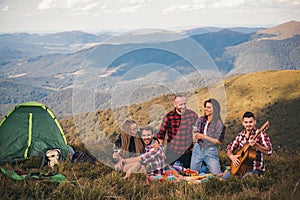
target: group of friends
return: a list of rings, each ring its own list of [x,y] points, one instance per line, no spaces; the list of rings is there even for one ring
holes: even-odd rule
[[[208,169],[211,174],[221,174],[221,168],[218,153],[218,146],[224,141],[225,137],[226,128],[221,118],[220,113],[221,108],[219,103],[216,99],[210,98],[204,102],[204,115],[199,117],[195,112],[187,108],[186,97],[181,95],[174,97],[173,103],[174,109],[165,115],[161,124],[159,131],[155,134],[153,128],[148,125],[139,130],[136,122],[130,119],[125,120],[121,128],[121,132],[114,145],[114,152],[112,157],[115,161],[115,168],[126,172],[125,178],[129,177],[131,173],[138,172],[146,173],[147,175],[152,176],[164,174],[164,167],[176,163],[181,163],[182,167],[202,173],[204,167]],[[234,166],[238,166],[240,163],[239,155],[234,154],[237,150],[248,144],[256,151],[256,155],[249,167],[246,174],[254,174],[261,175],[265,170],[264,155],[272,155],[272,145],[270,139],[265,131],[261,131],[254,139],[257,130],[255,117],[253,113],[246,111],[242,118],[242,124],[244,128],[227,146],[226,153],[231,162]],[[226,178],[230,177],[227,173]]]

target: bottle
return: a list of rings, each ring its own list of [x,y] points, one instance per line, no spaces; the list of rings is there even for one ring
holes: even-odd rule
[[[115,144],[114,144],[113,148],[113,152],[116,153],[118,153],[119,155],[120,151],[120,147]]]
[[[115,155],[115,153],[119,154],[120,152],[120,147],[114,144],[113,148],[113,152]],[[112,158],[112,162],[115,163],[117,163],[119,160],[119,158]]]
[[[192,130],[193,136],[193,140],[195,144],[197,141],[197,139],[195,139],[195,136],[198,132],[198,130],[197,126],[194,125],[193,128],[193,132]]]

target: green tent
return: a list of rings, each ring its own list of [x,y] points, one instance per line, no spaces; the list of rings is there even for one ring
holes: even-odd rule
[[[31,156],[42,156],[43,150],[46,148],[60,148],[63,159],[67,157],[68,151],[68,146],[62,129],[53,113],[49,108],[42,104],[37,102],[26,102],[17,106],[6,114],[0,124],[0,162],[15,161],[28,159]]]

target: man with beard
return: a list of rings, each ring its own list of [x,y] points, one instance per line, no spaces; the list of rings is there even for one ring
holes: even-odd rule
[[[160,129],[157,135],[158,141],[159,139],[160,144],[163,144],[166,135],[168,136],[166,150],[166,164],[172,164],[176,161],[180,161],[185,168],[190,168],[190,164],[192,152],[193,144],[193,136],[192,132],[193,130],[193,126],[197,120],[198,116],[195,112],[186,108],[186,99],[183,95],[178,95],[173,99],[174,110],[170,111],[163,119]]]
[[[150,126],[146,126],[141,128],[141,137],[143,142],[145,146],[145,153],[143,153],[139,156],[125,159],[120,159],[120,164],[119,162],[120,168],[122,168],[126,173],[126,174],[124,178],[130,177],[131,173],[138,172],[146,172],[148,176],[155,176],[163,174],[164,172],[163,167],[164,169],[164,163],[165,157],[164,153],[163,146],[159,144],[158,143],[157,139],[154,138],[153,128]]]
[[[256,120],[252,112],[245,112],[243,116],[242,125],[245,127],[227,147],[227,155],[230,159],[233,165],[236,167],[241,164],[239,158],[242,155],[235,155],[232,153],[244,146],[244,145],[249,143],[250,147],[255,149],[256,153],[256,157],[254,159],[245,175],[251,174],[260,175],[265,171],[265,166],[264,162],[263,155],[272,155],[272,145],[270,139],[264,131],[261,131],[255,139],[253,137],[258,129],[256,127]]]

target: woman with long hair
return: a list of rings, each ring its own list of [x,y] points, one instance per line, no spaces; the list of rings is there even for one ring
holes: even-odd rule
[[[224,125],[220,115],[220,106],[219,102],[215,99],[212,98],[205,101],[204,104],[205,111],[204,116],[199,117],[196,122],[195,125],[196,130],[194,136],[194,140],[195,142],[192,154],[191,163],[191,169],[201,173],[203,164],[205,163],[209,169],[210,173],[217,174],[221,173],[220,164],[218,154],[218,146],[224,141],[226,128]]]
[[[136,122],[130,119],[126,119],[123,124],[121,128],[121,131],[119,137],[115,142],[115,147],[120,149],[121,150],[119,154],[124,158],[126,158],[139,155],[139,154],[143,153],[144,149],[144,146],[141,139],[138,134],[138,131]]]
[[[115,165],[115,169],[122,170],[120,171],[126,172],[126,174],[125,178],[129,177],[132,172],[136,172],[144,169],[140,164],[135,162],[126,164],[124,166],[123,161],[124,159],[136,157],[143,153],[145,149],[141,138],[138,133],[138,130],[136,122],[130,119],[126,119],[123,124],[121,128],[121,131],[118,139],[115,141],[114,146],[113,161],[116,162]]]

